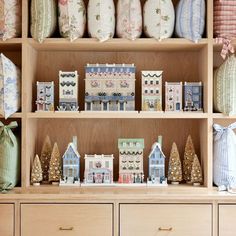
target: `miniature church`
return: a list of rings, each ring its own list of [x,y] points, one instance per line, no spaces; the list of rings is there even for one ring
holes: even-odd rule
[[[79,109],[78,104],[78,73],[77,71],[71,72],[66,72],[60,71],[59,74],[59,103],[58,110],[61,111],[76,111]]]
[[[82,185],[90,185],[95,184],[103,185],[112,184],[113,182],[113,159],[114,159],[113,155],[98,155],[94,154],[96,155],[85,155],[85,163],[84,180],[84,184]]]
[[[148,157],[149,159],[149,175],[147,183],[149,185],[167,185],[167,181],[165,175],[165,158],[166,158],[162,150],[162,136],[158,136],[158,141],[153,144],[152,149]]]
[[[143,184],[144,180],[143,161],[144,139],[119,139],[118,141],[119,155],[119,178],[118,182],[124,184]]]
[[[77,138],[75,135],[73,138],[73,142],[69,143],[67,148],[62,158],[63,162],[62,171],[62,178],[60,182],[60,185],[80,185],[80,155],[77,150]]]

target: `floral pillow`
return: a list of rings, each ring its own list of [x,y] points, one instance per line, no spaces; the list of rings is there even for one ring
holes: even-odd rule
[[[41,43],[47,38],[51,36],[53,36],[52,35],[56,29],[57,23],[57,8],[56,1],[54,0],[32,0],[31,3],[31,34],[33,38]]]
[[[85,31],[86,19],[86,9],[83,0],[59,0],[59,27],[61,36],[65,38],[69,38],[72,42],[73,41],[79,38],[83,37],[84,31]]]
[[[2,54],[0,54],[0,114],[6,118],[6,119],[14,113],[18,111],[20,109],[21,99],[21,77],[20,70],[14,64],[14,63],[5,56]]]
[[[140,0],[119,0],[117,6],[117,33],[118,37],[123,38],[125,38],[133,40],[140,37],[142,33],[142,12]]]
[[[89,34],[92,38],[96,38],[100,41],[102,42],[107,40],[113,37],[114,36],[115,26],[115,8],[113,0],[89,0],[88,9],[88,30]]]
[[[155,38],[159,40],[171,37],[173,33],[174,29],[175,17],[174,7],[171,0],[162,0],[158,1],[154,0],[148,0],[145,2],[144,9],[144,31],[147,37]]]
[[[20,0],[0,0],[0,38],[5,41],[5,40],[13,38],[18,37],[21,35],[21,4]]]

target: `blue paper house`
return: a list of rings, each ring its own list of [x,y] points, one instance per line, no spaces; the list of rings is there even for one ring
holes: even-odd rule
[[[73,142],[69,143],[67,148],[62,158],[63,160],[63,184],[74,184],[75,182],[79,182],[80,178],[80,156],[77,150],[77,137],[73,137]]]
[[[165,156],[162,150],[161,146],[161,142],[155,142],[152,147],[152,149],[149,155],[149,181],[156,184],[161,184],[165,179]]]

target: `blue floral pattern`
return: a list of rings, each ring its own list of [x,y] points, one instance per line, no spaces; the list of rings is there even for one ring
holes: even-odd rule
[[[20,109],[21,99],[21,75],[20,71],[14,63],[2,54],[1,53],[0,64],[0,114],[6,118],[6,119]]]

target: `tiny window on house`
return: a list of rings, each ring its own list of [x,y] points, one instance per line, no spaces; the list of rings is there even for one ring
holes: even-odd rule
[[[153,80],[151,80],[150,83],[152,86],[154,84]]]
[[[159,80],[156,80],[156,85],[159,85]]]
[[[149,84],[148,83],[147,79],[146,81],[145,79],[145,85]]]
[[[153,90],[150,90],[150,93],[153,94]]]
[[[109,168],[109,161],[106,161],[105,164],[105,168]]]
[[[159,90],[157,88],[156,93],[157,94],[159,94]]]
[[[148,94],[148,89],[145,89],[145,94]]]

